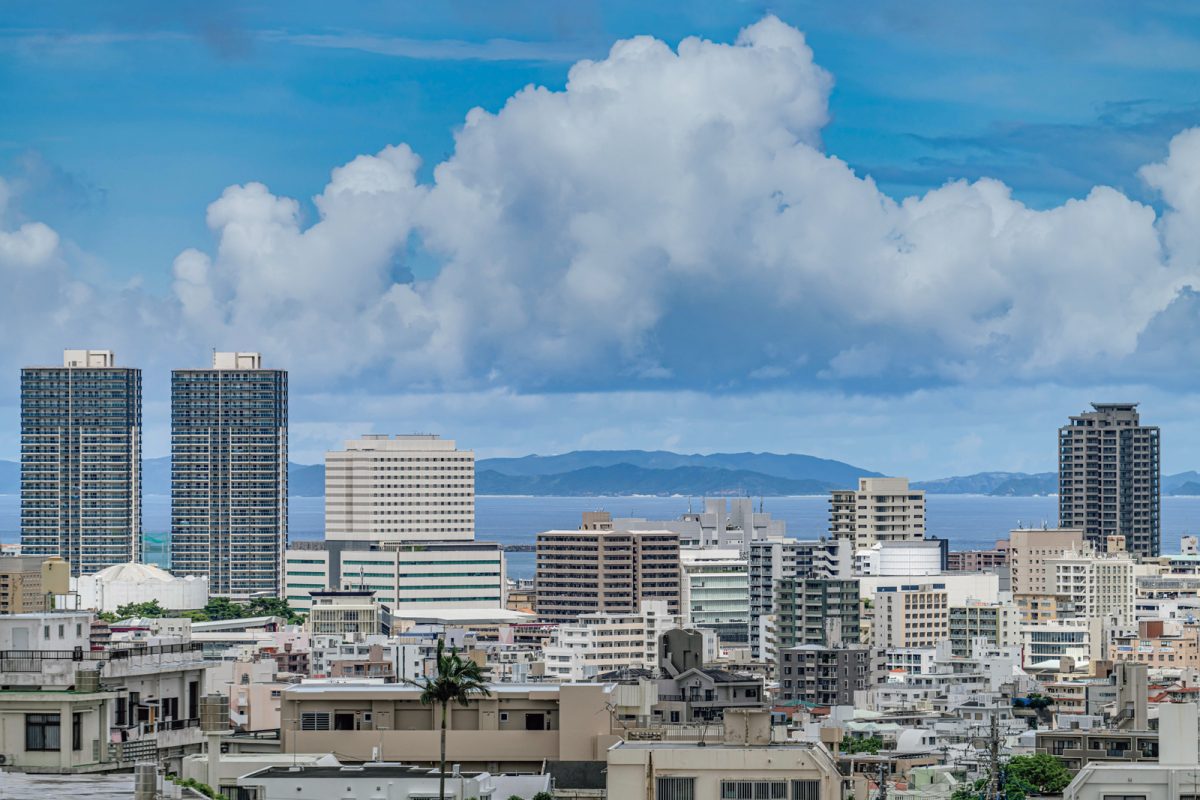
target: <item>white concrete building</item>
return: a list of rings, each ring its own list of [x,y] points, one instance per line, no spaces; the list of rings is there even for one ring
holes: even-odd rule
[[[867,548],[855,551],[855,562],[854,571],[856,575],[877,576],[925,576],[939,574],[943,569],[941,542],[934,540],[906,540],[904,541],[880,541]]]
[[[386,604],[398,615],[422,612],[430,608],[493,609],[504,607],[507,588],[504,553],[496,543],[455,541],[451,542],[403,543],[388,544],[381,549],[288,550],[285,554],[285,595],[292,609],[307,611],[312,605],[310,592],[333,589],[374,591],[378,600]]]
[[[681,546],[694,547],[738,548],[744,552],[751,542],[771,538],[783,538],[786,534],[786,523],[763,511],[755,512],[752,498],[705,498],[703,511],[697,512],[689,511],[676,520],[649,520],[642,518],[619,518],[611,520],[612,530],[623,531],[666,530],[679,534]]]
[[[693,548],[682,548],[680,552],[682,603],[687,625],[717,630],[723,644],[748,644],[750,603],[749,592],[748,562],[737,549]]]
[[[1125,623],[1133,621],[1136,593],[1135,563],[1126,554],[1094,555],[1090,552],[1067,552],[1061,557],[1046,560],[1046,571],[1053,576],[1053,593],[1070,599],[1078,615],[1087,618],[1114,617]]]
[[[1200,795],[1200,759],[1197,748],[1197,706],[1193,703],[1165,704],[1159,706],[1158,731],[1158,762],[1095,761],[1084,764],[1063,793],[1064,800],[1113,800],[1118,797],[1127,800],[1184,800]]]
[[[910,489],[907,478],[860,478],[857,490],[835,490],[830,496],[830,534],[836,537],[851,539],[856,550],[866,549],[881,541],[908,541],[925,539],[925,491]]]
[[[176,576],[154,565],[137,563],[127,563],[111,566],[93,574],[72,578],[71,585],[78,598],[78,608],[105,612],[115,612],[119,607],[133,603],[142,603],[157,600],[165,610],[188,610],[203,609],[209,598],[209,578],[203,575]]]
[[[454,440],[445,440],[433,435],[368,435],[346,442],[344,450],[326,452],[325,535],[329,541],[425,541],[474,540],[474,515],[475,457],[472,451],[457,450]]]
[[[654,670],[658,668],[659,637],[667,631],[684,625],[681,615],[670,615],[665,601],[644,601],[637,614],[583,614],[573,623],[562,623],[543,647],[546,676],[562,680],[589,680],[599,674],[628,667]]]
[[[963,605],[971,601],[990,603],[999,602],[999,576],[994,573],[945,573],[931,576],[864,576],[857,578],[861,597],[872,598],[879,592],[902,591],[908,586],[929,585],[936,590],[946,590],[949,605]]]
[[[725,798],[765,798],[787,800],[828,800],[841,797],[842,780],[834,760],[822,744],[772,741],[769,713],[726,710],[723,742],[696,748],[695,744],[665,741],[621,741],[607,751],[607,797],[612,798],[655,798],[659,800],[721,800]]]
[[[425,662],[434,645],[409,637],[399,637],[374,634],[370,635],[320,635],[312,637],[310,655],[310,670],[312,678],[325,678],[331,675],[335,663],[342,662],[363,661],[370,656],[373,648],[377,648],[383,659],[393,665],[394,675],[397,681],[414,680],[425,675]]]
[[[384,634],[390,632],[391,616],[388,607],[380,603],[371,590],[357,591],[317,592],[313,594],[313,603],[303,627],[312,635],[329,634],[335,635]]]

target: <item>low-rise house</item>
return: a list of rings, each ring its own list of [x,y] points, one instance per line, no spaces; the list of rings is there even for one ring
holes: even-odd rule
[[[0,749],[11,771],[63,773],[126,770],[138,761],[153,760],[175,766],[183,755],[200,749],[199,706],[206,671],[213,663],[205,660],[197,643],[149,645],[117,642],[100,649],[91,645],[90,612],[49,612],[0,617]]]
[[[1197,796],[1197,776],[1200,772],[1200,761],[1197,750],[1197,708],[1194,703],[1161,706],[1159,717],[1162,747],[1156,755],[1156,763],[1133,759],[1139,763],[1110,763],[1112,759],[1088,758],[1073,768],[1079,771],[1063,792],[1063,800],[1110,800],[1114,798],[1145,800],[1183,800]]]
[[[490,697],[473,699],[467,707],[452,705],[448,710],[447,757],[471,770],[518,772],[539,771],[544,760],[598,760],[614,740],[610,710],[612,685],[593,683],[564,684],[490,684]],[[283,752],[336,752],[343,760],[360,761],[398,759],[422,765],[436,764],[439,757],[440,707],[420,704],[420,688],[401,684],[308,683],[287,688],[283,693],[281,729]]]

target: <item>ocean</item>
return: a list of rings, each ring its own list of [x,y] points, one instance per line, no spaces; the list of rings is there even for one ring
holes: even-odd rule
[[[677,497],[532,497],[479,496],[476,507],[477,539],[505,544],[532,544],[538,531],[577,528],[583,511],[606,510],[615,516],[670,520],[689,510],[702,508],[702,500]],[[1034,527],[1057,524],[1057,497],[995,497],[971,495],[927,495],[927,533],[948,539],[952,549],[987,548],[1017,526]],[[812,539],[826,532],[828,499],[824,496],[770,497],[762,499],[763,509],[786,522],[789,536]],[[1182,534],[1200,532],[1200,497],[1163,497],[1163,552],[1177,552]],[[165,565],[167,529],[169,525],[169,496],[153,495],[144,498],[144,525],[147,532],[147,552],[149,561]],[[291,539],[300,540],[321,539],[323,532],[323,498],[293,497],[289,502]],[[19,496],[0,495],[0,543],[19,540]],[[516,578],[533,577],[534,553],[508,553],[509,576]]]

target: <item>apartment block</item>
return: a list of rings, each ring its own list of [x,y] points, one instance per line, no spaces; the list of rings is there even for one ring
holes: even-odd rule
[[[1109,658],[1112,662],[1129,661],[1140,663],[1156,669],[1200,669],[1200,626],[1179,621],[1145,620],[1139,622],[1137,632],[1113,634],[1109,648]]]
[[[1001,540],[996,543],[996,547],[991,549],[956,551],[949,551],[947,561],[946,571],[981,572],[1008,566],[1009,554],[1009,540]]]
[[[1009,547],[1009,560],[1012,591],[1014,595],[1054,595],[1055,576],[1053,570],[1047,572],[1046,562],[1051,559],[1059,558],[1068,553],[1078,553],[1084,551],[1084,535],[1081,529],[1017,529],[1010,532]]]
[[[973,652],[973,641],[981,637],[998,648],[1019,646],[1021,642],[1021,613],[1014,603],[972,603],[963,605],[950,605],[948,614],[950,647],[953,656],[968,657]]]
[[[568,622],[588,613],[633,613],[646,601],[665,600],[670,614],[680,614],[682,609],[679,534],[668,531],[559,530],[538,533],[536,548],[536,612],[540,620],[547,622]]]
[[[142,378],[140,369],[116,366],[112,350],[65,350],[62,366],[28,367],[21,370],[21,552],[28,556],[59,556],[69,563],[72,575],[90,574],[112,565],[142,560]]]
[[[779,582],[776,627],[776,644],[780,650],[807,644],[830,646],[841,644],[857,644],[860,640],[861,606],[859,582],[854,579],[785,579]]]
[[[244,599],[259,593],[278,597],[283,591],[282,565],[287,536],[288,396],[286,370],[263,369],[261,354],[214,352],[212,368],[172,371],[172,519],[171,564],[175,574],[208,576],[210,594]]]
[[[419,613],[433,608],[483,609],[504,607],[506,582],[504,553],[496,543],[468,541],[409,543],[386,543],[378,547],[364,542],[341,542],[325,541],[322,549],[291,548],[284,555],[285,596],[292,608],[305,612],[312,606],[311,591],[369,589],[396,614]]]
[[[750,605],[747,562],[738,549],[684,548],[679,552],[682,574],[683,614],[687,625],[716,631],[721,642],[728,644],[746,644],[749,640],[749,623]]]
[[[1114,617],[1123,622],[1133,622],[1136,590],[1135,563],[1123,555],[1096,556],[1091,554],[1067,553],[1062,556],[1045,561],[1047,572],[1052,571],[1054,576],[1053,593],[1068,599],[1078,616],[1090,619]]]
[[[444,440],[435,435],[366,435],[346,442],[344,450],[327,452],[325,460],[326,539],[376,542],[473,540],[475,535],[474,513],[475,457],[472,451],[458,450],[453,440]]]
[[[1093,410],[1071,417],[1068,424],[1059,429],[1059,522],[1062,527],[1080,529],[1086,540],[1098,549],[1107,536],[1124,536],[1130,552],[1141,557],[1158,557],[1161,546],[1159,428],[1141,425],[1136,403],[1092,403]]]
[[[644,602],[636,614],[583,614],[573,622],[560,624],[542,649],[547,677],[569,681],[593,679],[603,673],[625,669],[657,670],[659,659],[659,638],[669,630],[683,626],[681,615],[669,613],[665,601]]]
[[[834,490],[830,496],[829,531],[832,536],[853,540],[855,550],[870,548],[878,542],[921,540],[925,535],[925,491],[910,489],[907,478],[860,478],[857,490]]]
[[[776,705],[801,705],[819,706],[856,705],[855,692],[867,689],[871,671],[870,650],[862,647],[842,647],[832,648],[819,645],[803,645],[780,651],[777,666],[779,692]]]
[[[936,588],[930,584],[915,584],[910,586],[888,587],[875,592],[872,627],[873,646],[878,649],[932,647],[949,637],[949,596],[945,588]]]
[[[69,564],[57,556],[17,556],[13,557],[0,557],[0,614],[32,613],[52,610],[49,595],[66,595],[70,589]]]

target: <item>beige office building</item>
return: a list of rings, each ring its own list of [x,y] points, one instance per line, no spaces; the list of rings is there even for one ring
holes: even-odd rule
[[[453,440],[444,440],[435,435],[368,435],[346,442],[344,450],[327,452],[325,462],[325,539],[331,541],[428,541],[473,540],[475,532],[474,515],[475,459],[474,452],[458,450]]]
[[[40,612],[52,610],[48,595],[65,595],[69,592],[70,568],[67,562],[56,556],[18,556],[14,557],[0,557],[0,614],[15,614]]]
[[[1053,570],[1047,571],[1046,562],[1051,559],[1060,558],[1069,553],[1083,551],[1083,531],[1076,529],[1018,529],[1011,532],[1009,542],[1009,559],[1012,594],[1017,595],[1051,595],[1055,593],[1055,578]]]
[[[907,478],[860,478],[857,490],[836,490],[831,493],[830,502],[829,531],[832,536],[852,540],[855,551],[869,548],[880,542],[922,540],[925,535],[925,491],[911,489]]]
[[[558,530],[538,533],[536,549],[536,615],[544,622],[569,622],[586,613],[627,614],[637,613],[644,601],[666,601],[668,614],[681,614],[679,533],[664,531]]]

